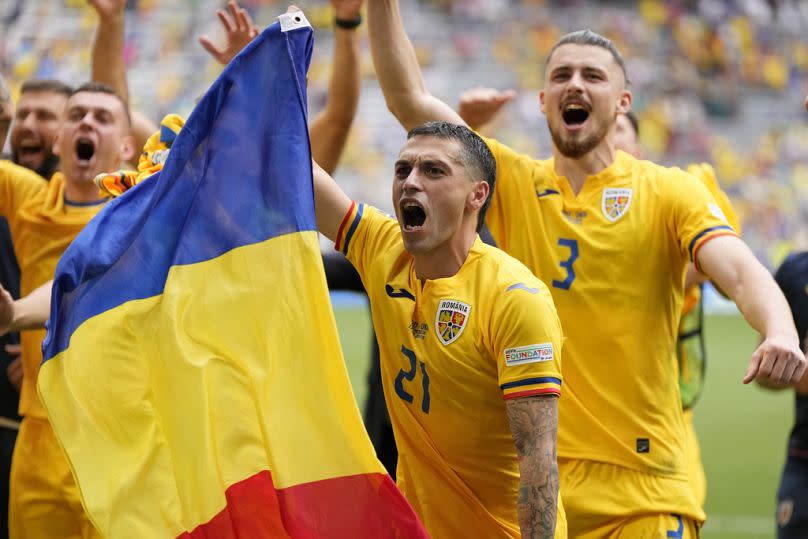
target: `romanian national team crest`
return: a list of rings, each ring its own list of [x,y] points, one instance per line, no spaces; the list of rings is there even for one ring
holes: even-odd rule
[[[602,211],[606,218],[613,222],[615,222],[625,214],[629,208],[632,196],[632,189],[610,188],[603,189],[602,202]]]
[[[440,301],[438,306],[435,324],[435,328],[438,338],[444,345],[448,345],[457,339],[463,331],[467,324],[470,311],[470,305],[459,301],[445,299]]]

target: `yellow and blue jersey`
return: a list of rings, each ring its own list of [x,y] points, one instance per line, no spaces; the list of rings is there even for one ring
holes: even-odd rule
[[[399,451],[398,484],[433,537],[462,537],[472,530],[478,537],[520,537],[517,515],[519,468],[503,400],[543,394],[560,395],[562,383],[561,366],[562,331],[549,291],[527,268],[501,251],[476,240],[460,270],[454,276],[422,282],[415,275],[412,257],[404,248],[398,223],[371,207],[353,203],[340,228],[336,244],[356,268],[367,291],[380,350],[383,387]],[[566,523],[560,508],[556,537],[566,537]]]
[[[675,480],[669,488],[682,514],[701,515],[686,487],[685,436],[677,373],[676,338],[682,308],[684,275],[688,260],[696,260],[699,249],[716,236],[735,234],[707,189],[694,177],[678,169],[662,167],[618,151],[614,163],[595,176],[590,176],[576,196],[567,179],[556,175],[553,159],[540,161],[519,154],[493,140],[486,139],[497,161],[498,181],[486,221],[498,245],[526,265],[549,286],[565,330],[565,397],[559,404],[559,457],[604,462]],[[637,506],[652,504],[637,493]]]

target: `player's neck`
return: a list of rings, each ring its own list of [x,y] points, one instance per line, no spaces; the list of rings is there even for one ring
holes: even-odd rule
[[[577,195],[584,186],[587,177],[598,174],[613,163],[617,152],[608,140],[603,140],[596,148],[581,157],[575,158],[564,156],[554,146],[553,150],[555,171],[557,175],[567,178],[573,191]]]
[[[99,189],[92,180],[70,178],[66,174],[65,179],[64,196],[66,200],[75,203],[89,203],[99,201],[102,197],[100,194]]]
[[[428,280],[451,277],[457,274],[465,262],[477,236],[476,230],[460,232],[445,243],[427,252],[413,254],[413,261],[416,277],[423,283]]]

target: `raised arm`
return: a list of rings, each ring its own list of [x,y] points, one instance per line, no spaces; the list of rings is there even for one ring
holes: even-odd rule
[[[334,48],[331,77],[326,105],[315,117],[310,125],[310,133],[312,156],[327,173],[333,174],[346,143],[350,129],[357,110],[361,88],[361,78],[358,31],[356,27],[348,28],[351,24],[361,20],[359,11],[364,0],[330,0],[335,11]]]
[[[369,33],[374,67],[388,107],[405,129],[409,130],[416,126],[429,121],[445,121],[458,124],[465,124],[462,118],[450,106],[431,95],[426,89],[413,47],[404,29],[397,0],[371,0],[368,5]]]
[[[739,238],[732,236],[721,236],[708,241],[698,252],[698,267],[734,301],[749,324],[763,336],[763,341],[753,354],[743,382],[748,383],[755,379],[763,385],[795,384],[802,378],[806,368],[806,359],[799,346],[799,340],[787,302],[772,276],[757,260],[749,249]]]
[[[558,424],[558,397],[550,395],[542,395],[519,398],[506,401],[506,412],[517,452],[520,471],[520,480],[518,500],[518,517],[522,538],[531,538],[552,539],[555,534],[559,480],[556,445]]]
[[[0,284],[0,335],[25,330],[44,328],[50,313],[50,304],[53,279],[32,291],[29,295],[15,301],[8,292]]]
[[[330,240],[335,241],[341,223],[351,206],[352,200],[346,195],[329,174],[324,171],[317,163],[313,161],[313,172],[315,205],[317,229]]]
[[[93,81],[104,83],[112,87],[125,102],[129,104],[129,96],[124,57],[124,15],[126,0],[89,0],[99,16],[99,22],[91,54],[91,77]],[[130,131],[135,140],[135,145],[138,150],[142,149],[149,136],[157,130],[157,125],[152,121],[142,114],[133,112]]]
[[[0,152],[2,152],[10,127],[13,116],[13,104],[10,93],[3,77],[0,74]]]

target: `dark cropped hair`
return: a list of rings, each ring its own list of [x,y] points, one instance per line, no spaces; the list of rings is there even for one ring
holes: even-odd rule
[[[20,89],[20,95],[24,94],[27,92],[51,92],[60,94],[67,98],[73,94],[73,88],[63,82],[53,79],[32,79],[24,82]]]
[[[549,64],[551,58],[554,52],[561,46],[567,44],[586,45],[600,47],[610,52],[613,58],[622,71],[627,85],[629,80],[624,59],[622,55],[612,41],[588,29],[569,33],[561,37],[554,45],[550,51],[546,59],[545,65]]]
[[[485,181],[489,186],[488,196],[479,211],[477,229],[478,233],[483,226],[486,213],[493,195],[496,177],[496,161],[490,149],[480,136],[465,126],[442,121],[425,123],[410,130],[407,136],[408,140],[417,136],[430,136],[447,140],[457,140],[461,146],[460,160],[472,178],[479,178]]]
[[[119,100],[122,105],[126,115],[126,117],[130,126],[132,121],[128,105],[124,100],[111,86],[100,82],[91,81],[82,84],[74,89],[70,95],[71,96],[81,92],[99,93],[103,93],[115,96]]]

